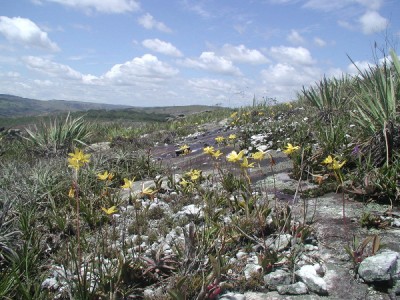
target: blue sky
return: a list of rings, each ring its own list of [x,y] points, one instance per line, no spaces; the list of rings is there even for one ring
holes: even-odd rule
[[[339,76],[343,73],[355,74],[355,70],[347,56],[348,54],[362,69],[374,61],[374,43],[380,48],[396,47],[400,36],[400,2],[396,0],[161,0],[0,0],[0,93],[45,100],[58,99],[142,106],[186,105],[195,104],[238,106],[250,104],[254,94],[257,99],[274,98],[280,101],[291,101],[303,85],[308,86],[325,76]],[[379,59],[382,55],[379,50],[376,53]]]

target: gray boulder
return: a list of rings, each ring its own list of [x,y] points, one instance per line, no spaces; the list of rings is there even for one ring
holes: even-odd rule
[[[277,286],[280,285],[286,285],[291,284],[291,275],[287,272],[282,270],[279,270],[272,272],[264,276],[264,281],[268,288],[272,290],[276,290]]]
[[[361,262],[358,271],[359,276],[367,283],[373,283],[387,281],[394,279],[397,272],[397,261],[399,258],[399,253],[392,251],[385,251],[370,257],[368,257]]]
[[[287,285],[283,285],[277,286],[277,290],[280,295],[286,295],[284,294],[293,295],[297,295],[306,294],[308,293],[308,289],[306,285],[302,282],[298,282],[296,283]]]

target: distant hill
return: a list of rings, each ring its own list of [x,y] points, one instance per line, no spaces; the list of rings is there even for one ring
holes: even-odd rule
[[[128,108],[131,106],[115,105],[74,101],[58,100],[54,100],[44,101],[4,94],[0,94],[0,117],[23,117],[30,116],[45,115],[70,111],[71,112],[93,110],[112,110]]]
[[[56,116],[65,115],[69,112],[75,117],[84,114],[86,120],[102,122],[108,122],[112,121],[119,122],[163,122],[169,119],[207,111],[222,109],[218,106],[193,105],[187,106],[146,107],[139,107],[93,103],[76,101],[54,100],[45,101],[26,98],[10,95],[0,94],[0,127],[26,126],[50,119]]]

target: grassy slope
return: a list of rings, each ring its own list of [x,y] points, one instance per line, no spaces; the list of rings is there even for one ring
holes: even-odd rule
[[[198,105],[184,106],[156,107],[132,107],[102,104],[82,102],[57,100],[43,101],[25,98],[9,95],[0,94],[0,127],[17,127],[40,123],[41,121],[71,112],[74,117],[80,115],[85,114],[85,119],[92,121],[105,122],[115,121],[120,122],[163,122],[169,117],[181,115],[188,115],[200,112],[220,109],[220,107],[215,107]]]

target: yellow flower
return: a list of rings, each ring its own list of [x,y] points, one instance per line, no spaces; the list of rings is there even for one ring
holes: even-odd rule
[[[75,193],[76,191],[74,187],[71,187],[69,191],[68,196],[70,198],[74,198],[75,197]]]
[[[341,169],[346,162],[346,161],[341,162],[334,158],[330,155],[327,155],[329,156],[325,158],[322,163],[327,165],[328,169],[338,170]]]
[[[234,118],[238,115],[238,112],[233,112],[230,117],[231,118],[233,119]]]
[[[283,150],[284,153],[288,155],[289,155],[294,152],[298,150],[301,147],[297,146],[294,146],[290,143],[288,143],[285,150]]]
[[[194,181],[198,180],[201,176],[201,171],[196,169],[195,169],[191,170],[192,171],[186,173],[186,175],[190,177],[190,180],[194,182]]]
[[[212,155],[214,152],[214,147],[212,146],[207,146],[209,147],[205,147],[203,150],[203,153]]]
[[[142,189],[141,194],[145,196],[147,196],[151,198],[153,198],[153,196],[157,191],[152,189],[151,187],[146,187],[148,188]]]
[[[221,143],[224,142],[225,138],[223,136],[219,136],[215,138],[215,140],[217,143]]]
[[[232,151],[228,156],[227,154],[227,160],[230,162],[238,162],[242,160],[244,154],[244,150],[241,150],[238,154],[236,151]]]
[[[108,173],[108,171],[105,171],[105,172],[101,174],[102,173],[97,174],[97,177],[98,179],[103,181],[108,180],[113,180],[111,179],[115,176],[114,175],[113,173]]]
[[[248,161],[248,160],[245,156],[243,159],[243,163],[242,161],[241,166],[243,168],[253,168],[254,166],[254,162],[249,164]]]
[[[180,145],[179,150],[184,150],[182,151],[189,149],[190,147],[186,144],[185,144],[181,146]]]
[[[188,154],[190,151],[190,146],[189,146],[186,144],[183,145],[179,147],[179,150],[183,152],[181,153],[185,155]]]
[[[211,154],[214,158],[218,159],[220,155],[221,156],[223,153],[219,150],[216,151]]]
[[[122,179],[124,180],[124,185],[123,185],[120,187],[124,189],[129,188],[129,190],[132,186],[135,178],[134,178],[131,180],[130,180],[126,178]]]
[[[74,170],[79,170],[79,168],[83,166],[90,161],[90,154],[83,154],[85,153],[81,150],[77,148],[76,148],[74,152],[75,153],[71,153],[67,154],[71,157],[68,158],[69,165],[67,166],[76,169]]]
[[[186,187],[191,183],[189,182],[183,178],[182,178],[180,182],[179,183],[181,186],[185,188]]]
[[[340,162],[336,160],[333,161],[335,162],[333,162],[331,167],[333,170],[337,170],[341,169],[346,162],[347,161]]]
[[[322,163],[325,164],[331,164],[333,163],[333,159],[331,155],[328,155],[323,161]]]
[[[238,137],[234,134],[230,134],[228,138],[231,142],[232,141],[236,139]]]
[[[100,208],[108,215],[111,215],[117,212],[118,210],[117,211],[116,206],[111,206],[111,207],[107,209],[103,207]]]
[[[261,151],[257,151],[259,152],[253,153],[251,157],[256,160],[260,160],[260,161],[264,159],[266,154],[266,152]]]

